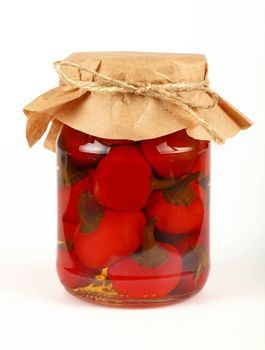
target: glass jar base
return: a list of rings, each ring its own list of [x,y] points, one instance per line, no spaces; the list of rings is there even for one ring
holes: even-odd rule
[[[115,295],[108,295],[90,292],[83,292],[77,291],[73,289],[65,288],[67,292],[76,297],[84,301],[89,303],[93,303],[105,306],[122,307],[148,307],[165,306],[167,305],[181,302],[197,294],[201,289],[195,291],[180,295],[170,295],[165,297],[159,298],[142,298],[132,299]]]

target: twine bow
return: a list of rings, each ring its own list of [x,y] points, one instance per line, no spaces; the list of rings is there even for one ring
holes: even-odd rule
[[[218,102],[218,94],[213,91],[209,86],[208,82],[204,80],[200,82],[183,82],[175,83],[173,82],[160,84],[136,82],[128,82],[115,79],[102,74],[90,68],[87,68],[75,63],[67,61],[55,61],[54,67],[60,78],[60,80],[68,85],[84,90],[101,94],[123,94],[125,93],[157,99],[179,106],[185,111],[200,125],[205,128],[209,135],[211,135],[215,142],[220,144],[224,143],[223,138],[205,121],[194,111],[201,109],[212,109]],[[85,81],[74,79],[69,76],[61,70],[62,65],[75,68],[81,71],[87,72],[100,79],[96,81]],[[188,98],[183,97],[183,93],[188,93],[190,92],[206,92],[212,100],[210,104],[198,104],[191,102]]]

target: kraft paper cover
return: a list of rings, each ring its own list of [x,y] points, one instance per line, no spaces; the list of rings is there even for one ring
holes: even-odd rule
[[[154,138],[175,132],[185,128],[191,137],[202,140],[208,140],[212,139],[205,129],[180,107],[157,99],[129,94],[105,94],[93,93],[60,83],[60,85],[35,99],[24,108],[24,112],[28,118],[26,132],[29,145],[31,146],[39,140],[51,122],[51,126],[44,144],[47,148],[54,150],[57,135],[62,123],[81,131],[101,138],[139,140]],[[207,79],[207,62],[204,55],[188,54],[167,54],[120,52],[95,53],[86,52],[71,54],[66,60],[94,70],[112,78],[129,82],[157,83],[188,82],[199,82]],[[234,136],[238,132],[251,126],[251,121],[220,96],[217,103],[212,109],[199,109],[194,111],[215,130],[224,139]],[[62,71],[72,78],[84,81],[90,80],[95,81],[99,78],[74,67],[62,66]],[[212,101],[206,92],[189,92],[189,99],[198,103],[207,104]]]

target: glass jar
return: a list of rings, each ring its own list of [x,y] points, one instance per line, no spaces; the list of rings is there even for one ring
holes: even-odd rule
[[[110,140],[91,136],[64,125],[57,140],[58,176],[58,242],[57,271],[62,284],[71,294],[89,301],[114,305],[159,305],[184,299],[198,292],[206,282],[209,270],[209,187],[210,165],[210,145],[208,141],[199,141],[188,136],[185,130],[154,139],[135,142],[128,140]]]

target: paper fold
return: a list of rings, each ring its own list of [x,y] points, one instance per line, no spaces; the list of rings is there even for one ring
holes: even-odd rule
[[[178,106],[155,99],[129,94],[118,94],[112,95],[92,93],[65,85],[61,85],[40,96],[25,107],[24,112],[28,118],[26,133],[29,145],[36,143],[45,132],[51,121],[51,127],[45,142],[45,147],[54,150],[56,137],[60,129],[61,124],[65,124],[83,132],[102,138],[140,140],[153,138],[172,133],[185,128],[190,136],[196,139],[211,140],[210,136],[205,129],[192,119],[190,115]],[[113,53],[80,53],[72,54],[66,60],[97,71],[112,78],[132,82],[166,83],[171,82],[199,82],[207,79],[207,64],[205,56],[201,55],[160,54],[148,53],[127,53],[115,52]],[[252,125],[251,121],[229,103],[220,97],[218,103],[211,109],[199,109],[194,111],[225,139],[233,136],[241,130],[246,129]],[[63,67],[63,71],[70,77],[84,81],[99,79],[86,72],[72,67]],[[193,92],[188,95],[189,99],[204,104],[212,101],[206,92]]]

